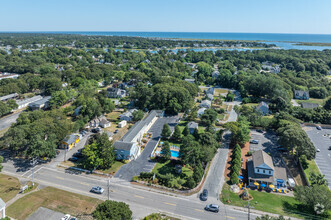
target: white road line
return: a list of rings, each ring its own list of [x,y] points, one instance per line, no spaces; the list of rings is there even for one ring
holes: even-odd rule
[[[31,170],[26,171],[24,174],[20,175],[23,177],[25,175],[29,172],[31,172]]]
[[[45,167],[40,167],[40,168],[34,171],[34,175],[35,174],[43,168]],[[29,176],[26,177],[29,178],[32,176],[32,170],[31,173]]]

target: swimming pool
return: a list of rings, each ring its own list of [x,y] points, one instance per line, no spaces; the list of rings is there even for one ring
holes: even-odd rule
[[[171,150],[171,157],[179,158],[179,153],[180,152],[176,151]]]

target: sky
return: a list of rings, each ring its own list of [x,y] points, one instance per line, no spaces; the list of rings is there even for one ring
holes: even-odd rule
[[[230,32],[253,33],[295,33],[318,34],[331,34],[331,0],[115,0],[0,0],[0,31],[101,31],[118,31],[179,32]]]

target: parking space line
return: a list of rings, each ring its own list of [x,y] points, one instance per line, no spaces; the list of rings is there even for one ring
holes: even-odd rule
[[[173,206],[176,206],[176,204],[165,202],[163,203],[165,204]]]

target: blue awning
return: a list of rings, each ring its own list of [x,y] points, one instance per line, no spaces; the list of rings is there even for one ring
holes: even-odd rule
[[[243,179],[243,176],[239,176],[239,179]]]
[[[280,179],[277,179],[277,183],[284,183],[284,180]]]

